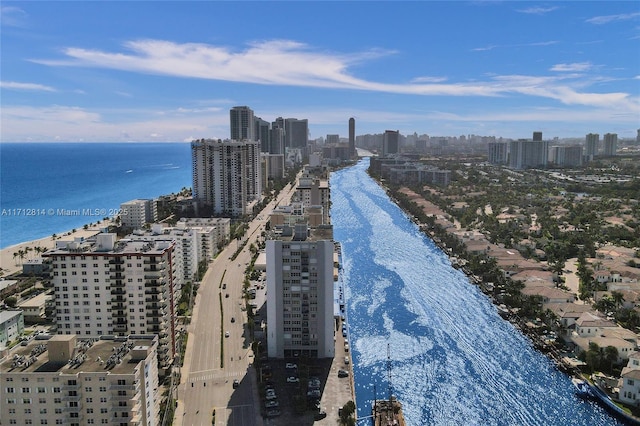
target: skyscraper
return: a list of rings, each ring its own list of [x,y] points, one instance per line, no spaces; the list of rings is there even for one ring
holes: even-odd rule
[[[599,145],[599,134],[590,133],[586,135],[585,146],[584,157],[585,155],[585,161],[593,161],[594,157],[598,155]]]
[[[256,140],[260,140],[260,151],[266,153],[270,152],[271,129],[269,121],[264,120],[259,117],[255,117],[255,132]]]
[[[615,156],[617,149],[617,134],[613,133],[606,133],[604,137],[603,156]]]
[[[393,154],[397,154],[399,151],[399,131],[386,130],[383,136],[383,156]]]
[[[246,106],[235,106],[230,111],[230,136],[232,140],[248,140],[253,141],[257,139],[255,135],[255,119],[253,110]]]
[[[308,141],[308,120],[306,119],[287,118],[285,121],[285,146],[289,148],[306,148]]]
[[[350,156],[353,160],[357,155],[355,145],[355,119],[350,117],[349,122],[349,150]]]
[[[538,131],[534,131],[533,134],[533,141],[536,142],[542,141],[542,132]]]
[[[258,141],[248,140],[239,141],[231,140],[225,140],[201,139],[193,141],[191,145],[192,151],[193,197],[199,206],[211,208],[214,215],[229,217],[238,217],[249,213],[249,209],[252,202],[259,200],[262,189],[260,166],[260,149]]]

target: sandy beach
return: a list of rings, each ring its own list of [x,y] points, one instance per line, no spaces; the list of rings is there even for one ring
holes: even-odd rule
[[[35,252],[35,247],[40,247],[46,250],[53,248],[56,241],[72,240],[81,237],[85,239],[100,233],[103,228],[112,224],[112,220],[101,220],[99,224],[93,223],[85,229],[82,227],[76,229],[75,232],[70,231],[58,234],[55,241],[51,235],[43,238],[22,243],[7,247],[0,251],[0,267],[1,277],[5,278],[17,272],[22,272],[22,264],[28,260],[39,257],[39,254]],[[22,260],[18,257],[14,257],[14,253],[16,253],[20,250],[24,250],[27,248],[33,249],[28,252]]]

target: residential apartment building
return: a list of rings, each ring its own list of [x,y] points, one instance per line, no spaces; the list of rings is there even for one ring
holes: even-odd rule
[[[157,209],[155,200],[149,199],[136,199],[121,204],[120,209],[121,226],[132,229],[142,229],[146,223],[152,223],[157,221]]]
[[[579,145],[574,145],[572,146],[552,146],[550,152],[549,161],[559,166],[570,167],[578,167],[582,165],[583,157],[583,147]]]
[[[8,343],[18,338],[24,332],[24,318],[22,310],[4,310],[0,312],[0,350],[5,349],[8,345]]]
[[[211,209],[213,215],[228,217],[239,217],[251,212],[251,206],[261,198],[262,184],[260,164],[260,149],[259,142],[251,140],[226,140],[200,139],[192,142],[193,198],[201,206]]]
[[[235,106],[230,111],[230,137],[234,140],[248,140],[252,141],[257,140],[256,133],[256,124],[253,110],[247,106]]]
[[[522,140],[511,141],[509,145],[509,167],[515,169],[538,168],[543,168],[547,166],[548,160],[549,142],[541,140]]]
[[[197,234],[200,260],[212,260],[219,251],[219,248],[227,245],[230,239],[231,230],[230,229],[231,220],[228,218],[181,218],[176,227],[180,229],[185,228],[196,230]]]
[[[603,156],[615,156],[617,151],[617,142],[618,138],[616,133],[608,133],[604,135],[603,150]]]
[[[585,149],[584,153],[586,162],[593,161],[594,157],[598,156],[599,146],[599,134],[590,133],[586,135],[585,142]]]
[[[146,241],[133,238],[116,241],[116,234],[99,234],[90,240],[58,241],[55,248],[44,253],[43,257],[48,259],[52,265],[51,281],[54,288],[56,316],[58,334],[77,335],[81,338],[97,338],[104,335],[154,334],[159,336],[159,360],[161,369],[169,366],[175,354],[176,342],[176,310],[181,288],[177,278],[176,244],[173,239]]]
[[[353,159],[357,157],[357,154],[355,142],[356,138],[355,137],[355,120],[354,118],[350,118],[348,122],[348,142],[349,146],[350,158]]]
[[[399,140],[400,136],[399,131],[386,130],[383,136],[382,153],[384,157],[391,154],[395,154],[399,153]]]
[[[334,282],[333,265],[334,245],[331,225],[325,225],[314,228],[309,228],[304,218],[299,216],[299,221],[290,220],[287,225],[277,227],[266,242],[267,276],[267,321],[268,325],[267,344],[268,356],[278,358],[305,356],[313,358],[331,358],[335,356],[334,333],[334,305],[333,294]]]
[[[47,340],[35,340],[13,352],[14,356],[5,358],[0,364],[0,414],[3,425],[60,425],[79,426],[84,425],[155,426],[160,424],[160,393],[157,368],[158,340],[157,336],[132,336],[122,339],[107,338],[81,342],[76,335],[56,335]]]
[[[488,162],[491,164],[499,165],[507,163],[508,155],[508,146],[506,142],[488,142],[487,148]]]

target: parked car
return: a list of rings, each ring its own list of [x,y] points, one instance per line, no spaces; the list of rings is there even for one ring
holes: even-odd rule
[[[266,417],[276,417],[280,415],[281,414],[280,410],[276,409],[272,409],[268,411],[267,411],[266,415],[268,416]]]
[[[270,400],[265,402],[265,408],[275,408],[279,406],[279,405],[278,401],[274,400]]]
[[[299,378],[298,378],[294,376],[289,376],[291,377],[287,377],[286,381],[289,383],[298,383],[300,381]]]
[[[344,378],[349,376],[349,373],[345,370],[338,370],[338,377],[340,378]]]
[[[226,338],[230,337],[230,335],[229,331],[227,331],[226,330],[225,335]]]
[[[327,416],[327,413],[324,411],[320,411],[314,414],[314,421],[317,421],[323,419]]]
[[[223,283],[222,288],[222,289],[226,289],[226,283]]]
[[[350,360],[348,356],[345,356],[344,361],[346,365],[349,365],[350,364]]]
[[[231,319],[231,323],[235,323],[235,319],[233,316]]]
[[[234,389],[238,388],[240,383],[238,379],[234,379],[233,382],[233,387]]]
[[[297,364],[293,363],[286,363],[285,368],[290,369],[295,369],[297,368]]]

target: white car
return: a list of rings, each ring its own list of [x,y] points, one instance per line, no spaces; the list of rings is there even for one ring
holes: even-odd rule
[[[289,376],[291,377],[287,377],[286,381],[289,383],[298,383],[300,381],[299,378],[298,378],[294,376]]]
[[[297,368],[297,364],[293,363],[286,363],[285,368],[290,369],[295,369]]]
[[[230,335],[229,331],[227,331],[226,330],[225,335],[226,338],[230,337]]]

